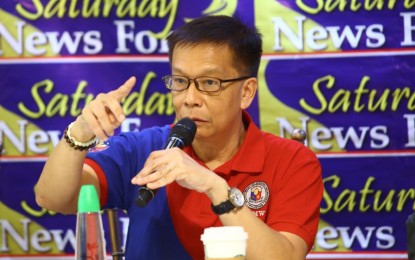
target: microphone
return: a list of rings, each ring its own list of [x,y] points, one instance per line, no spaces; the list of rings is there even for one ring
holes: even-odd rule
[[[184,147],[188,146],[192,143],[196,133],[197,127],[195,123],[189,118],[183,118],[176,123],[171,130],[166,143],[164,149],[168,149],[176,147],[183,149]],[[142,208],[147,205],[149,201],[153,199],[157,190],[152,190],[146,187],[147,186],[143,186],[139,188],[138,193],[135,200],[136,205]]]

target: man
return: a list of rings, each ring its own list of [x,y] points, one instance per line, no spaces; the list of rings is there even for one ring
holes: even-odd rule
[[[203,247],[200,237],[205,227],[242,225],[248,234],[247,259],[304,259],[313,244],[319,220],[319,207],[323,190],[320,165],[316,157],[308,148],[297,142],[277,137],[259,130],[254,124],[245,109],[249,107],[257,91],[257,73],[262,52],[262,42],[258,32],[233,18],[224,16],[214,16],[195,19],[175,31],[168,37],[171,74],[162,79],[171,91],[177,120],[187,117],[196,122],[197,130],[193,143],[182,150],[177,148],[162,150],[171,126],[155,127],[136,133],[124,133],[119,136],[111,136],[125,118],[120,102],[130,91],[135,83],[135,78],[130,79],[117,89],[106,94],[101,94],[84,108],[81,114],[65,133],[65,139],[58,144],[48,160],[36,187],[36,198],[40,206],[63,213],[75,213],[79,189],[82,184],[94,184],[99,193],[102,207],[126,209],[130,218],[126,251],[127,259],[203,259]],[[154,199],[144,208],[137,207],[133,201],[141,185],[158,190]],[[85,149],[93,146],[95,137],[109,142],[108,148],[102,151],[86,153]],[[234,206],[229,195],[240,196],[238,190],[243,192],[244,205]]]

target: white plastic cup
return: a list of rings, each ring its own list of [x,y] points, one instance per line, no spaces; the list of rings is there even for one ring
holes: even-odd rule
[[[201,236],[204,246],[205,260],[234,259],[241,260],[245,259],[248,235],[241,226],[225,226],[223,227],[212,227],[204,229],[204,232]]]

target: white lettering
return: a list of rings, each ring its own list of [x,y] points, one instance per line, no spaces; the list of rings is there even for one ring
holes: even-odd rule
[[[386,41],[386,38],[384,34],[383,33],[383,25],[378,24],[374,24],[369,26],[368,27],[366,30],[366,35],[367,37],[366,42],[366,46],[372,48],[376,48],[380,47],[384,45]]]
[[[389,226],[383,226],[385,227],[381,227],[376,230],[376,236],[378,239],[378,241],[376,241],[376,247],[380,249],[387,249],[392,248],[395,244],[395,238],[392,234],[393,232],[393,228]],[[382,241],[387,243],[382,243]]]
[[[51,237],[50,233],[45,230],[36,230],[31,237],[31,244],[33,248],[34,249],[39,252],[46,252],[50,250],[51,248],[51,246],[42,246],[41,243],[44,242],[49,242],[51,241]]]
[[[393,247],[395,243],[395,238],[393,235],[393,228],[389,226],[385,226],[375,227],[371,226],[362,228],[360,227],[332,227],[330,226],[319,229],[317,233],[316,240],[316,244],[323,249],[328,250],[332,250],[343,246],[347,249],[351,249],[353,245],[353,247],[359,246],[363,249],[367,249],[371,241],[375,240],[376,247],[380,249],[389,249]]]
[[[362,248],[367,248],[368,246],[373,233],[376,228],[377,227],[365,227],[364,230],[367,231],[365,235],[360,227],[355,227],[352,231],[350,235],[349,234],[350,227],[337,227],[338,232],[339,230],[340,236],[341,236],[345,247],[347,248],[351,248],[352,244],[357,240],[357,241]]]
[[[157,52],[160,53],[167,53],[168,51],[167,41],[165,39],[161,40],[154,37],[151,31],[143,31],[135,32],[135,22],[132,20],[122,21],[118,20],[113,22],[116,27],[117,35],[117,47],[115,51],[117,53],[131,53],[129,46],[130,45],[134,44],[135,50],[140,53],[145,54],[149,54]]]
[[[121,132],[139,132],[141,124],[141,119],[139,118],[126,118],[122,123],[120,128]]]
[[[23,52],[23,28],[25,24],[25,22],[24,21],[20,21],[15,23],[16,27],[16,35],[17,39],[13,38],[12,34],[10,33],[2,23],[0,23],[0,38],[1,36],[17,54],[21,55]],[[3,51],[4,50],[0,49],[0,55],[3,55]],[[4,48],[1,45],[0,48]]]
[[[45,46],[47,43],[47,38],[44,33],[38,32],[33,32],[35,33],[30,34],[26,37],[25,44],[25,49],[30,53],[36,55],[41,55],[46,53],[46,48],[44,47],[42,49],[42,45]]]
[[[404,40],[401,42],[401,46],[415,46],[415,40],[413,36],[413,32],[415,31],[415,25],[413,25],[412,20],[413,17],[415,17],[415,12],[411,12],[413,13],[400,13],[400,17],[401,15],[403,18]]]
[[[291,138],[291,134],[294,130],[294,128],[292,124],[285,118],[276,118],[276,120],[280,127],[279,128],[279,136],[283,137],[290,136]],[[306,117],[303,118],[299,118],[300,122],[301,122],[302,126],[301,128],[305,130],[307,134],[307,122],[308,122],[310,118]],[[308,144],[307,137],[304,143],[306,145]]]
[[[336,26],[330,27],[326,27],[326,28],[330,34],[333,44],[336,49],[340,49],[344,43],[345,39],[347,39],[352,48],[356,48],[366,27],[363,25],[357,25],[356,24],[355,29],[357,29],[357,33],[355,35],[349,26],[347,26],[343,29],[341,33],[339,33],[340,29],[340,27]]]
[[[85,44],[83,48],[83,52],[90,55],[100,53],[103,48],[103,44],[100,38],[101,38],[101,33],[98,31],[88,31],[90,32],[86,32],[83,39]]]
[[[157,39],[151,36],[151,32],[149,31],[142,31],[138,33],[137,33],[134,41],[136,49],[141,53],[145,54],[149,54],[155,52],[158,46],[158,44]],[[146,39],[148,42],[148,46],[146,47],[144,43],[145,41]]]
[[[63,32],[42,32],[38,31],[32,32],[26,32],[24,31],[26,23],[21,21],[15,23],[15,30],[12,32],[8,31],[6,27],[0,22],[0,38],[3,38],[5,41],[17,55],[22,55],[24,51],[31,55],[39,56],[46,54],[48,45],[50,44],[51,51],[55,54],[60,53],[64,47],[70,54],[74,54],[79,50],[82,43],[84,44],[83,51],[87,54],[95,54],[102,50],[103,44],[100,39],[100,31],[90,31],[88,32],[78,31],[71,33],[65,31]],[[4,55],[3,46],[0,46],[0,55]],[[16,38],[12,37],[16,34]]]
[[[305,130],[309,139],[306,145],[309,145],[316,150],[325,151],[333,148],[333,138],[337,143],[339,149],[345,149],[349,144],[358,149],[362,148],[365,143],[373,149],[382,149],[386,147],[390,144],[390,139],[387,133],[387,127],[380,125],[371,127],[367,126],[363,126],[356,128],[352,126],[346,129],[343,127],[333,127],[329,128],[325,127],[318,127],[312,130],[308,131],[308,125],[310,122],[310,118],[299,118],[303,129]],[[295,129],[290,122],[285,118],[276,118],[277,123],[279,126],[279,131],[278,135],[284,138]],[[415,145],[415,121],[408,121],[408,128],[413,130],[407,134],[411,137],[411,144]]]
[[[126,32],[126,28],[128,27],[132,29],[134,29],[135,26],[134,21],[129,20],[127,21],[114,21],[117,31],[117,49],[114,51],[117,53],[129,53],[130,51],[127,47],[127,40],[131,42],[134,40],[134,36],[133,31]]]
[[[19,134],[15,134],[8,125],[4,121],[0,121],[0,141],[4,142],[6,137],[10,141],[12,145],[16,148],[19,153],[24,154],[28,151],[32,152],[36,154],[42,154],[48,152],[48,147],[46,146],[50,144],[50,141],[53,146],[56,146],[60,139],[61,132],[56,130],[48,131],[37,130],[27,134],[27,129],[28,121],[24,120],[18,120],[17,122],[19,130]]]
[[[271,20],[274,26],[274,44],[273,49],[276,51],[280,51],[284,50],[283,45],[286,49],[289,44],[283,44],[283,39],[289,42],[296,50],[303,51],[306,47],[312,50],[322,50],[328,48],[328,40],[330,40],[336,49],[342,49],[345,44],[349,45],[353,48],[358,48],[361,41],[365,40],[366,46],[370,48],[377,48],[381,46],[385,43],[386,39],[383,33],[383,24],[361,25],[355,25],[353,28],[347,25],[343,28],[339,26],[330,26],[324,27],[320,26],[306,27],[307,18],[303,16],[294,17],[297,27],[295,32],[281,17],[273,17]]]
[[[415,114],[403,114],[404,118],[406,118],[407,122],[407,133],[408,141],[405,145],[405,147],[415,147]]]
[[[330,129],[323,127],[319,127],[321,128],[317,128],[312,131],[311,136],[311,140],[312,146],[319,150],[325,151],[323,150],[329,150],[332,146],[330,142],[329,142],[326,144],[322,143],[322,141],[331,140],[332,138],[332,134],[330,130]]]
[[[74,249],[76,245],[76,237],[74,231],[70,229],[66,230],[48,230],[42,229],[34,231],[30,234],[29,224],[31,224],[31,219],[20,219],[21,227],[13,227],[9,221],[5,220],[0,220],[0,229],[1,233],[0,248],[0,252],[10,253],[11,249],[8,243],[15,242],[20,249],[25,252],[29,252],[30,250],[34,250],[40,252],[46,252],[51,250],[52,246],[49,242],[55,242],[58,249],[63,252],[68,247],[68,243]],[[21,230],[23,234],[21,234],[16,230]]]
[[[5,136],[10,140],[13,145],[20,153],[24,153],[26,149],[25,148],[25,138],[24,140],[26,130],[25,129],[26,126],[28,122],[25,120],[20,120],[16,122],[19,124],[20,135],[20,139],[15,135],[14,134],[4,121],[0,121],[0,139],[4,144],[4,136]]]
[[[9,221],[3,220],[0,219],[1,236],[1,240],[2,242],[0,248],[0,252],[9,252],[10,250],[9,246],[8,245],[9,237],[14,240],[21,249],[26,252],[29,250],[28,231],[28,225],[31,221],[28,219],[21,219],[20,222],[22,225],[23,234],[21,235],[16,231],[10,223]]]
[[[276,17],[271,19],[274,24],[275,36],[274,50],[283,50],[281,40],[280,41],[281,35],[279,34],[283,33],[286,36],[290,43],[292,43],[296,49],[301,50],[303,50],[303,23],[306,19],[306,18],[302,16],[297,16],[299,17],[295,17],[295,19],[297,23],[297,28],[298,32],[296,35],[291,29],[285,22],[281,17]]]
[[[67,246],[68,242],[70,244],[72,248],[75,248],[76,244],[76,236],[73,230],[69,229],[65,232],[65,234],[63,230],[50,230],[50,234],[51,233],[56,244],[58,249],[61,251],[64,251]]]

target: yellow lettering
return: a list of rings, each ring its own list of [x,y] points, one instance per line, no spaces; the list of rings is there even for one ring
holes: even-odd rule
[[[376,0],[372,0],[372,2],[368,1],[365,1],[364,4],[364,8],[367,10],[371,10],[375,8],[375,6],[377,6],[379,10],[383,4],[383,0],[380,1]],[[379,6],[380,4],[380,8]]]
[[[361,6],[361,3],[359,2],[355,2],[359,0],[353,0],[351,1],[351,5],[350,9],[355,12],[359,10]]]
[[[307,103],[304,98],[301,98],[299,102],[301,107],[310,113],[318,115],[319,114],[323,113],[327,107],[327,102],[324,96],[320,90],[320,86],[319,86],[321,82],[327,81],[326,87],[329,89],[333,87],[335,80],[333,76],[329,75],[315,81],[313,85],[313,91],[317,98],[320,102],[321,106],[320,108],[315,108]]]
[[[111,13],[111,11],[114,5],[118,3],[120,1],[118,0],[107,0],[104,2],[103,13],[103,17],[109,17]]]
[[[394,197],[395,191],[396,190],[390,190],[388,193],[388,194],[382,203],[380,203],[380,198],[382,194],[382,191],[377,191],[375,194],[375,198],[373,203],[373,207],[375,212],[379,212],[383,210],[383,209],[388,212],[390,212],[393,206],[393,202],[392,201]]]
[[[325,11],[328,12],[332,12],[332,11],[337,9],[341,11],[345,11],[344,10],[346,6],[347,2],[343,0],[327,0],[325,6],[326,4]]]
[[[415,190],[413,189],[410,190],[406,191],[405,190],[401,190],[397,195],[399,199],[397,205],[397,209],[398,211],[402,211],[406,202],[409,196],[410,199],[415,199]],[[414,211],[415,209],[415,203],[414,201],[412,208]]]
[[[408,101],[408,110],[413,111],[415,110],[415,92],[413,92],[409,100]]]
[[[371,90],[369,95],[368,108],[369,111],[373,112],[379,109],[381,111],[385,111],[388,103],[387,101],[390,91],[389,89],[386,89],[381,95],[376,103],[374,103],[375,101],[376,96],[377,92],[376,90]]]
[[[414,7],[415,5],[415,0],[405,0],[404,5],[405,8],[409,10],[410,9]]]
[[[91,17],[99,17],[100,10],[101,0],[95,0],[91,6],[89,6],[89,0],[85,0],[83,5],[82,6],[82,16],[86,18]]]
[[[358,210],[361,212],[365,212],[371,209],[376,212],[384,211],[389,212],[395,210],[399,212],[403,211],[405,204],[410,203],[409,199],[412,200],[412,209],[415,209],[415,189],[413,188],[406,190],[403,189],[399,191],[393,190],[386,191],[381,189],[375,190],[371,188],[371,184],[375,181],[375,178],[371,176],[367,179],[363,188],[358,191],[347,188],[342,190],[338,190],[340,186],[340,177],[336,175],[323,178],[324,187],[323,200],[326,205],[320,207],[320,213],[323,214],[327,213],[332,210],[336,212],[346,211],[351,212],[356,210],[356,203],[360,204]],[[329,194],[334,191],[339,194],[336,198]],[[399,201],[398,202],[394,204],[395,201]],[[385,195],[384,199],[381,198]]]
[[[76,7],[77,1],[71,1],[70,3],[68,17],[72,18],[76,18],[79,15],[80,11],[76,9]]]
[[[166,115],[172,115],[174,112],[173,99],[171,93],[168,93],[166,97],[167,105],[166,111]]]
[[[355,206],[356,194],[355,192],[348,189],[345,190],[341,192],[341,193],[335,202],[334,207],[335,208],[333,208],[335,212],[339,212],[343,211],[346,207],[349,212],[352,212]]]
[[[149,83],[152,79],[156,77],[156,74],[153,72],[148,72],[141,86],[140,92],[138,93],[132,93],[127,97],[123,103],[123,108],[127,116],[128,115],[134,110],[133,108],[135,107],[135,111],[137,115],[141,115],[143,113],[144,105],[144,97],[146,93]]]
[[[324,4],[323,0],[317,0],[317,7],[311,7],[306,4],[301,0],[297,0],[296,3],[299,8],[305,12],[311,14],[315,14],[319,13],[322,9],[324,5]]]
[[[160,32],[151,32],[155,38],[161,39],[165,38],[172,29],[177,13],[179,2],[179,0],[144,0],[140,1],[134,0],[94,0],[91,4],[91,0],[83,0],[78,6],[82,6],[80,11],[77,7],[78,5],[78,0],[51,0],[44,6],[40,0],[32,0],[34,9],[26,9],[26,7],[20,3],[16,4],[16,11],[23,17],[30,20],[38,19],[42,16],[47,19],[54,17],[62,18],[66,15],[71,19],[78,18],[80,15],[84,18],[97,17],[109,17],[113,11],[117,17],[124,18],[127,16],[132,18],[136,17],[143,18],[148,16],[154,18],[167,18],[166,24]]]
[[[396,0],[390,0],[388,3],[388,8],[392,10],[393,9],[394,9],[396,2]]]
[[[154,35],[157,38],[162,39],[166,37],[171,30],[176,17],[178,5],[178,0],[174,0],[170,1],[168,5],[166,5],[166,0],[163,0],[161,6],[160,4],[160,9],[158,17],[160,18],[164,18],[165,16],[169,15],[166,25],[162,31]]]
[[[32,87],[31,94],[38,108],[38,112],[35,112],[26,107],[23,102],[19,102],[18,105],[19,110],[26,116],[30,118],[36,119],[40,118],[43,114],[46,106],[38,92],[40,88],[45,88],[45,93],[50,93],[53,88],[53,81],[47,79],[37,83]]]
[[[136,2],[135,0],[129,1],[131,0],[122,0],[117,9],[117,13],[116,13],[118,17],[124,17],[128,15],[131,17],[134,17]],[[144,3],[140,3],[140,6],[144,5],[142,4]],[[145,17],[143,16],[138,16],[141,17]],[[145,2],[147,1],[142,1]]]
[[[342,89],[340,89],[340,90],[336,92],[329,103],[328,110],[328,112],[333,113],[337,111],[337,110],[341,108],[343,112],[347,112],[349,107],[350,107],[350,92],[346,90]]]
[[[52,117],[57,114],[58,114],[62,117],[65,116],[66,113],[68,109],[68,96],[60,93],[59,93],[54,96],[53,97],[47,106],[45,113],[46,116],[48,117]]]
[[[152,94],[148,101],[147,102],[145,109],[145,113],[146,115],[150,115],[156,112],[157,110],[157,114],[162,115],[165,110],[165,95],[163,95],[159,93],[155,92],[157,93]]]
[[[374,190],[370,189],[370,186],[372,182],[373,182],[375,178],[373,177],[369,177],[366,182],[364,187],[360,192],[362,198],[359,205],[359,210],[362,212],[366,212],[370,207],[370,205],[365,205],[366,199],[367,201],[367,196],[374,193]]]
[[[35,20],[39,18],[43,14],[44,8],[42,2],[39,0],[32,0],[35,11],[34,13],[30,12],[33,8],[32,7],[27,10],[25,8],[21,3],[16,4],[16,11],[23,17],[30,20]],[[31,6],[30,3],[29,6]]]
[[[354,111],[359,112],[363,110],[365,106],[364,105],[360,105],[361,97],[363,94],[367,94],[369,92],[366,88],[365,90],[366,82],[368,82],[370,78],[368,76],[364,76],[357,90],[355,90],[356,100],[354,106]]]
[[[135,110],[137,115],[141,115],[141,113],[143,109],[139,104],[143,103],[141,102],[140,102],[143,98],[141,97],[145,96],[139,92],[131,92],[125,99],[123,103],[123,110],[124,112],[127,116],[131,114],[132,114]]]
[[[44,17],[48,19],[53,17],[56,16],[60,18],[64,17],[64,15],[66,11],[65,6],[65,2],[67,1],[55,0],[51,0],[46,6],[44,13]]]
[[[321,89],[324,85],[323,82],[325,82],[325,88],[330,89],[334,87],[335,79],[330,75],[317,79],[313,84],[312,88],[315,95],[321,106],[312,105],[302,98],[299,101],[300,106],[309,113],[316,114],[321,114],[324,112],[328,112],[333,113],[338,111],[349,112],[354,97],[353,112],[361,112],[365,109],[364,98],[367,98],[367,111],[373,112],[378,111],[386,111],[388,108],[392,111],[396,111],[403,102],[407,101],[406,107],[410,111],[415,111],[415,92],[410,92],[412,91],[410,87],[398,88],[395,89],[392,96],[389,88],[380,93],[376,89],[366,90],[366,85],[369,81],[371,77],[365,76],[363,77],[358,88],[354,92],[344,89],[337,90],[330,99],[326,99]]]
[[[321,206],[320,211],[322,214],[327,213],[330,211],[333,206],[333,201],[330,196],[330,195],[327,190],[328,189],[324,189],[323,196],[323,200],[327,205],[326,207],[322,207]],[[330,187],[335,188],[337,188],[338,187],[340,183],[340,179],[338,176],[334,175],[323,179],[323,183],[325,184],[330,181],[333,182],[332,186]]]
[[[174,114],[174,109],[172,101],[171,93],[164,94],[157,92],[152,93],[147,101],[148,102],[144,102],[144,98],[146,94],[148,87],[151,81],[156,78],[156,74],[153,72],[149,72],[144,79],[139,92],[133,92],[128,95],[122,103],[123,109],[126,115],[131,115],[135,110],[135,114],[140,115],[144,114],[149,115],[156,113],[160,115],[164,114],[169,115]]]
[[[27,213],[32,216],[37,217],[41,217],[45,215],[46,214],[52,215],[56,215],[57,214],[53,211],[48,210],[44,208],[39,208],[41,209],[37,210],[28,205],[28,204],[26,201],[22,201],[21,204],[22,209]]]
[[[390,10],[394,9],[396,4],[396,0],[389,0],[386,7],[385,4],[386,0],[360,0],[362,1],[356,0],[316,0],[316,4],[306,4],[301,0],[297,0],[296,3],[299,8],[305,12],[311,14],[317,14],[323,10],[329,13],[335,10],[344,11],[347,7],[354,12],[358,11],[362,8],[367,11],[370,11],[376,8],[376,9],[381,10],[387,7]],[[415,0],[405,0],[404,5],[405,8],[408,9],[412,8],[415,4]],[[364,2],[363,7],[360,2]]]
[[[397,110],[400,103],[403,97],[409,98],[411,94],[410,91],[411,90],[407,87],[402,90],[398,89],[395,90],[392,95],[393,97],[392,106],[391,104],[391,109],[392,111],[396,111]]]
[[[84,93],[84,90],[87,85],[87,82],[85,81],[81,81],[78,86],[75,92],[76,93],[73,93],[71,97],[72,97],[73,101],[71,105],[70,112],[71,116],[75,117],[81,113],[81,110],[78,105],[79,105],[80,100],[85,99],[85,105],[92,101],[94,97],[94,95],[90,94],[86,95],[86,93]]]
[[[43,116],[52,117],[58,115],[62,117],[67,115],[69,110],[70,115],[74,117],[78,116],[82,111],[81,107],[82,107],[89,103],[94,99],[94,95],[85,93],[85,89],[88,84],[88,81],[80,81],[74,93],[70,95],[58,92],[48,97],[49,102],[45,102],[42,98],[45,94],[50,94],[54,88],[54,84],[51,80],[47,79],[33,85],[31,92],[32,97],[37,109],[27,105],[23,102],[19,102],[18,105],[19,110],[26,116],[30,118],[39,118]],[[139,115],[145,114],[150,115],[156,113],[159,115],[172,115],[174,111],[172,96],[170,92],[166,93],[157,92],[151,93],[146,101],[145,99],[149,85],[157,76],[154,72],[148,72],[143,81],[139,92],[133,92],[122,100],[121,104],[126,115],[134,114]]]

